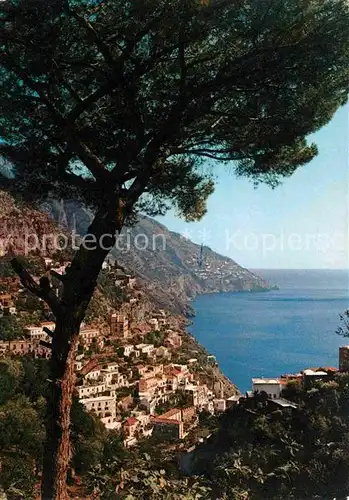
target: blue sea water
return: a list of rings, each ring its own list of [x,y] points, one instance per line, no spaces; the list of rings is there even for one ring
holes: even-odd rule
[[[198,296],[192,304],[196,313],[193,323],[188,329],[209,352],[215,355],[222,370],[238,387],[243,392],[251,389],[251,377],[276,376],[286,373],[293,373],[308,367],[323,366],[338,366],[338,346],[345,344],[349,344],[349,340],[341,338],[335,333],[340,323],[339,315],[349,308],[348,289],[348,271],[334,270],[254,270],[272,285],[277,285],[280,289],[258,293],[226,293]]]

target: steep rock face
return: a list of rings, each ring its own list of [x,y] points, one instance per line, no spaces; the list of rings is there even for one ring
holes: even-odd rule
[[[129,272],[134,273],[146,288],[148,294],[159,306],[170,310],[187,314],[192,311],[188,302],[198,294],[219,292],[268,290],[269,286],[264,280],[241,266],[231,259],[220,255],[205,246],[201,252],[200,246],[184,238],[180,234],[170,231],[163,225],[148,217],[140,217],[138,223],[131,227],[124,228],[116,246],[111,253],[112,257]],[[65,222],[70,230],[75,230],[81,234],[86,234],[92,216],[89,212],[74,202],[53,202],[50,212],[59,222]],[[202,265],[198,263],[202,252]]]
[[[24,255],[32,253],[36,253],[42,255],[49,255],[55,251],[56,244],[55,241],[58,237],[59,233],[56,223],[45,213],[33,209],[26,204],[17,202],[6,192],[0,190],[0,256],[5,254],[12,250],[14,253]]]

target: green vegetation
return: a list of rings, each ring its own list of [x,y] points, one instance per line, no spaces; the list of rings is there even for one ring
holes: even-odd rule
[[[34,486],[39,480],[38,474],[41,470],[43,447],[45,437],[44,422],[45,402],[44,395],[47,390],[48,364],[46,360],[35,360],[23,357],[17,360],[3,358],[0,363],[0,485],[6,493],[9,500],[16,500],[20,498],[30,499],[34,498]],[[73,405],[72,416],[72,440],[74,452],[73,463],[77,470],[82,471],[87,470],[86,461],[95,465],[97,459],[96,455],[106,438],[104,427],[98,420],[85,413],[82,406],[75,400]],[[86,450],[96,450],[94,456]]]
[[[194,461],[194,469],[196,473],[202,473],[210,482],[216,498],[237,500],[247,498],[253,500],[307,500],[339,498],[346,497],[349,490],[349,374],[338,374],[330,382],[317,382],[314,387],[307,391],[299,390],[299,386],[292,382],[287,389],[287,394],[290,399],[293,393],[294,400],[300,405],[297,409],[272,410],[267,407],[266,399],[261,397],[232,408],[222,417],[219,430],[209,443],[199,448]]]
[[[128,450],[123,447],[121,436],[114,432],[107,432],[99,419],[87,414],[81,404],[74,398],[72,409],[72,440],[73,454],[71,466],[81,480],[80,492],[84,496],[90,493],[97,487],[100,492],[101,500],[115,500],[115,491],[119,492],[118,498],[151,499],[174,498],[186,500],[195,500],[204,489],[195,479],[183,479],[178,474],[174,458],[171,454],[161,449],[161,444],[156,448],[141,443],[140,449]],[[45,402],[44,395],[48,388],[48,365],[46,360],[34,360],[24,357],[18,360],[4,358],[0,364],[0,486],[6,493],[8,500],[32,500],[36,497],[35,488],[39,481],[45,433],[44,424]],[[120,390],[120,396],[128,395],[130,390]],[[70,483],[76,482],[71,478]]]
[[[34,387],[30,384],[30,379],[25,379],[25,375],[29,375],[28,366],[24,366],[21,361],[4,359],[0,363],[0,460],[1,464],[0,477],[0,484],[7,494],[9,499],[26,498],[33,498],[33,486],[36,479],[34,472],[38,463],[40,463],[44,438],[44,432],[42,422],[42,411],[43,401],[42,396],[37,397],[36,390],[40,384],[39,377],[35,379]],[[38,361],[36,367],[40,366]]]
[[[156,414],[160,415],[164,413],[173,408],[183,408],[191,406],[190,398],[191,397],[181,391],[176,391],[171,397],[169,400],[156,406],[155,410]]]
[[[109,300],[114,308],[118,307],[127,300],[127,291],[118,285],[115,285],[114,281],[111,277],[109,273],[103,270],[99,273],[98,282],[98,287],[103,295]]]
[[[25,329],[21,323],[15,315],[6,315],[0,318],[0,340],[8,341],[23,337],[25,333]]]
[[[86,323],[98,321],[101,322],[109,323],[110,319],[110,302],[108,298],[100,292],[98,287],[92,297],[88,307],[86,311],[85,319]]]
[[[113,500],[116,490],[119,498],[140,499],[147,498],[155,500],[165,498],[190,499],[253,500],[312,500],[345,496],[349,490],[349,374],[337,374],[328,382],[318,382],[310,389],[304,392],[295,381],[286,386],[287,395],[300,405],[296,410],[271,410],[262,396],[232,408],[219,418],[201,413],[198,435],[205,429],[219,429],[206,444],[201,445],[195,455],[193,476],[186,479],[179,474],[174,454],[155,441],[141,441],[139,448],[128,450],[123,447],[121,436],[114,432],[107,432],[98,420],[84,411],[83,407],[75,399],[72,409],[72,434],[73,456],[71,465],[80,478],[81,490],[87,495],[97,487],[103,500]],[[48,367],[46,360],[19,359],[3,359],[0,364],[0,484],[10,500],[22,498],[33,499],[40,472],[45,432],[43,422],[45,407],[44,395],[47,388]],[[185,406],[185,401],[176,400],[176,405]],[[169,408],[165,407],[156,409],[161,413]]]
[[[0,360],[0,485],[6,493],[8,500],[17,500],[21,498],[30,499],[35,498],[34,486],[39,480],[38,474],[41,470],[43,447],[45,436],[44,424],[45,402],[44,396],[48,388],[48,364],[46,360],[34,360],[24,357],[19,360],[9,359]],[[72,410],[72,436],[73,454],[72,465],[78,474],[86,474],[101,462],[105,447],[110,448],[110,439],[100,421],[85,412],[82,405],[74,399]]]
[[[4,256],[0,257],[0,276],[3,277],[11,277],[15,276],[15,273],[11,265],[10,260],[7,256]]]
[[[23,266],[36,276],[37,276],[45,271],[44,261],[40,255],[34,255],[26,256],[22,255],[18,257],[18,260],[21,264]],[[6,254],[6,255],[0,257],[0,276],[7,277],[12,277],[16,275],[16,274],[11,264],[11,256]],[[20,201],[16,201],[18,207],[20,205]]]
[[[41,321],[45,320],[44,307],[44,302],[36,297],[32,294],[26,290],[20,293],[16,302],[16,306],[20,311],[36,317],[36,321]]]
[[[143,342],[149,344],[153,344],[155,348],[156,347],[159,347],[163,345],[164,340],[166,336],[164,332],[160,330],[158,331],[153,331],[149,333],[143,337]]]
[[[180,478],[174,473],[175,465],[173,460],[164,449],[161,456],[154,456],[154,452],[148,449],[149,453],[141,453],[130,451],[119,458],[116,454],[102,467],[92,472],[89,480],[90,489],[97,487],[101,494],[101,500],[115,500],[115,498],[129,500],[142,500],[146,499],[159,500],[197,500],[210,497],[210,488],[194,477],[190,478]]]

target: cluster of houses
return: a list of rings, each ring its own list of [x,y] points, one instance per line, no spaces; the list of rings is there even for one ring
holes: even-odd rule
[[[51,343],[51,338],[48,332],[53,332],[55,325],[53,322],[43,322],[39,325],[31,325],[27,327],[28,336],[23,338],[6,341],[4,340],[0,341],[0,354],[10,353],[14,355],[31,355],[36,358],[43,358],[48,359],[51,355],[51,349],[47,344]]]
[[[195,274],[202,280],[215,279],[219,282],[227,284],[240,279],[246,279],[246,274],[242,268],[227,259],[213,259],[210,255],[206,255],[204,248],[202,254],[199,258],[196,256],[190,256],[185,260],[185,264],[189,267],[195,270]]]
[[[156,348],[152,344],[139,343],[135,345],[127,343],[134,335],[131,331],[128,317],[124,314],[116,313],[112,313],[110,319],[110,332],[103,331],[99,328],[82,324],[79,332],[80,344],[84,350],[89,350],[92,346],[96,349],[102,351],[104,347],[106,338],[119,342],[123,349],[125,356],[131,356],[138,357],[142,355],[150,355],[166,357],[170,357],[169,348],[177,348],[181,347],[181,336],[176,332],[169,329],[165,329],[166,339],[163,346]],[[43,322],[33,325],[29,325],[24,328],[22,338],[9,341],[0,341],[0,353],[9,352],[18,355],[26,355],[31,354],[35,357],[50,358],[51,351],[48,345],[51,341],[51,337],[50,332],[54,332],[55,324],[52,322]],[[12,295],[8,294],[0,294],[0,318],[4,315],[16,315],[17,312]],[[158,331],[166,326],[166,316],[163,310],[159,312],[155,312],[153,316],[148,319],[146,331]]]
[[[198,414],[204,410],[212,413],[224,411],[235,396],[229,400],[224,399],[222,386],[216,387],[212,390],[197,379],[193,367],[199,361],[194,357],[182,364],[171,360],[182,358],[176,354],[182,346],[182,334],[170,320],[164,310],[157,310],[149,314],[142,324],[132,324],[127,314],[120,311],[111,313],[109,328],[82,324],[79,333],[79,343],[80,347],[75,360],[75,368],[77,375],[76,393],[80,401],[88,412],[92,412],[99,417],[107,429],[121,431],[126,447],[135,445],[141,437],[157,436],[161,440],[182,440],[198,423]],[[6,341],[0,341],[0,354],[27,355],[37,358],[50,358],[52,338],[56,323],[49,321],[45,321],[38,324],[31,324],[25,327],[22,338]],[[0,297],[0,316],[17,314],[12,293],[2,293]],[[115,284],[121,287],[134,288],[136,284],[133,276],[116,272],[115,277]],[[46,270],[64,274],[68,263],[59,264],[51,259],[45,259]],[[110,269],[110,263],[105,263],[106,268]],[[18,294],[18,280],[16,284]]]
[[[42,322],[37,325],[29,325],[25,327],[27,335],[25,337],[18,339],[6,341],[0,341],[0,353],[4,353],[8,352],[15,355],[31,355],[36,358],[50,358],[51,354],[50,344],[52,339],[52,333],[55,327],[55,322]],[[82,325],[80,332],[80,344],[85,348],[89,348],[94,341],[101,350],[104,344],[104,339],[99,328],[92,328]]]
[[[227,403],[219,387],[213,391],[195,379],[195,371],[190,368],[198,362],[196,358],[189,359],[187,364],[178,364],[170,360],[182,346],[182,334],[169,325],[167,314],[162,310],[152,312],[146,321],[147,327],[142,331],[132,328],[127,315],[117,312],[111,314],[109,331],[93,326],[82,324],[80,331],[80,348],[75,361],[75,368],[78,378],[76,389],[77,396],[87,411],[95,413],[108,429],[122,432],[125,446],[133,446],[140,437],[156,436],[162,440],[183,439],[191,429],[197,425],[199,412],[205,410],[211,413],[225,411]],[[38,358],[51,358],[51,345],[55,322],[46,321],[39,324],[27,325],[24,338],[8,341],[0,341],[0,354],[29,355]],[[0,304],[4,307],[12,307],[11,297],[3,295],[0,299]],[[148,333],[156,336],[157,331],[162,345],[147,342]],[[110,351],[110,344],[119,346],[117,351]],[[177,408],[180,395],[181,403]],[[98,349],[91,349],[92,345]]]
[[[84,365],[84,359],[81,355],[77,357],[75,366],[82,385],[77,385],[76,390],[80,401],[85,407],[87,411],[94,412],[101,420],[108,429],[114,429],[122,431],[126,448],[135,444],[139,438],[155,435],[164,440],[173,439],[183,439],[191,428],[197,425],[199,411],[206,410],[211,413],[224,411],[227,406],[222,404],[223,399],[216,398],[215,393],[206,386],[198,383],[187,365],[171,364],[164,365],[163,363],[146,365],[138,364],[127,366],[126,374],[124,365],[122,374],[119,364],[114,362],[100,366],[96,361],[90,360]],[[185,397],[186,403],[183,407],[177,408],[174,402],[174,407],[159,415],[156,408],[169,403],[178,393]],[[129,394],[125,395],[125,388],[129,389]]]
[[[153,343],[146,343],[146,334],[143,334],[143,343],[130,343],[130,339],[134,337],[134,333],[131,329],[127,317],[119,313],[112,313],[110,327],[110,338],[118,339],[119,355],[118,361],[100,365],[98,356],[89,359],[83,354],[77,357],[75,366],[80,383],[76,388],[80,401],[88,411],[95,412],[108,429],[115,429],[122,432],[125,446],[129,447],[137,443],[140,437],[156,436],[160,439],[183,439],[198,422],[198,414],[204,410],[212,413],[224,411],[229,404],[233,404],[233,397],[226,401],[223,396],[223,387],[220,385],[212,390],[195,379],[195,370],[190,369],[197,363],[197,358],[192,358],[185,364],[171,363],[171,358],[182,345],[182,334],[169,327],[164,311],[160,310],[152,314],[148,321],[148,325],[151,332],[161,331],[163,339],[160,346],[155,347]],[[179,397],[183,403],[177,408]],[[161,413],[162,406],[169,410]]]
[[[289,382],[294,381],[298,382],[299,387],[305,390],[311,389],[317,381],[331,381],[337,372],[349,372],[349,346],[343,346],[339,348],[339,369],[335,367],[327,366],[311,368],[307,368],[296,374],[289,374],[271,378],[266,377],[258,378],[252,378],[252,390],[246,393],[246,398],[253,398],[257,395],[264,395],[268,404],[273,408],[277,408],[281,409],[288,408],[297,408],[296,404],[283,398],[283,391],[288,386]]]

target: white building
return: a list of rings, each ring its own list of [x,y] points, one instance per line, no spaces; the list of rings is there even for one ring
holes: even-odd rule
[[[106,429],[110,430],[114,430],[118,431],[121,430],[122,424],[119,420],[118,422],[115,417],[103,417],[105,418],[101,418],[102,423],[105,425]]]
[[[143,354],[150,355],[154,350],[155,349],[153,344],[142,344],[144,343],[136,345],[136,348]]]
[[[224,399],[214,399],[213,402],[215,410],[215,411],[220,412],[224,412],[226,409],[226,400]]]
[[[46,328],[53,332],[55,328],[55,323],[53,322],[44,322],[39,325],[31,325],[26,327],[29,333],[30,337],[32,341],[38,341],[42,340],[48,342],[52,341],[51,340],[50,336],[44,331],[44,328]]]
[[[105,369],[102,369],[101,372],[101,376],[104,382],[104,383],[109,384],[115,383],[119,384],[120,378],[122,379],[122,375],[119,374],[118,371],[113,372]]]
[[[282,387],[279,378],[252,378],[252,391],[261,393],[264,392],[268,395],[269,398],[276,399],[280,398]]]
[[[185,387],[185,393],[189,395],[191,399],[191,404],[196,407],[201,407],[201,408],[208,404],[209,400],[209,398],[208,389],[206,385],[202,385],[186,384]]]
[[[97,380],[101,375],[101,369],[99,368],[93,368],[95,369],[91,369],[85,376],[85,379],[90,380]]]
[[[79,336],[81,340],[82,343],[86,345],[90,345],[94,340],[97,340],[100,335],[100,329],[88,328],[85,327],[80,329]]]
[[[84,354],[80,354],[75,357],[75,359],[74,366],[76,371],[77,371],[81,370],[84,365]]]
[[[130,413],[133,416],[137,419],[142,427],[144,427],[149,424],[150,420],[150,415],[139,411],[134,411]]]
[[[115,397],[109,396],[99,396],[101,397],[96,397],[85,399],[81,399],[80,401],[85,407],[87,411],[94,412],[101,418],[110,417],[115,418],[116,414],[116,406]]]
[[[134,350],[134,346],[132,345],[125,345],[124,347],[123,345],[124,353],[123,351],[125,357],[126,356],[130,356],[130,355]]]
[[[76,371],[78,371],[82,369],[83,365],[83,361],[81,360],[76,359],[74,363],[74,367]]]
[[[108,363],[104,369],[111,373],[118,373],[118,364],[116,363]],[[103,366],[104,368],[104,365]]]
[[[149,323],[152,327],[154,331],[158,331],[159,329],[159,323],[157,318],[152,318],[148,321]]]
[[[102,383],[100,384],[86,385],[78,386],[76,387],[79,397],[79,399],[85,399],[98,394],[101,394],[107,390],[107,388],[106,384]]]
[[[191,358],[188,360],[188,364],[191,365],[195,364],[199,361],[198,360],[197,358]]]

